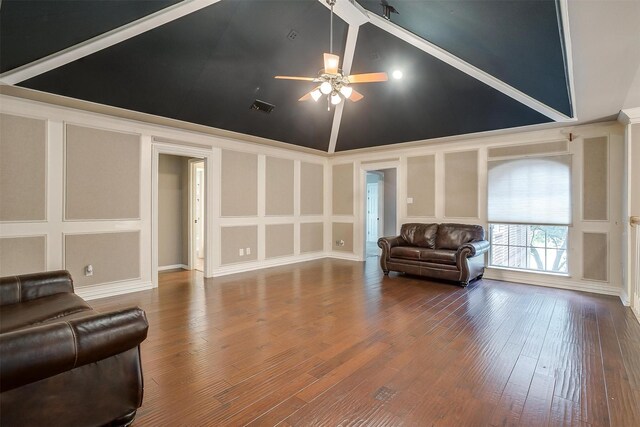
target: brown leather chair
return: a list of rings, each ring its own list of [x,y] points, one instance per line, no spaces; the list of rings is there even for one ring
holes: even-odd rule
[[[380,261],[382,269],[385,275],[393,271],[458,282],[465,287],[473,279],[482,277],[485,266],[485,254],[489,248],[489,242],[484,239],[484,228],[478,225],[456,224],[433,224],[410,223],[402,225],[400,236],[392,237],[383,237],[378,240],[378,245],[382,250]]]
[[[67,271],[58,271],[0,278],[0,423],[4,426],[74,426],[130,425],[143,399],[143,383],[139,345],[147,337],[148,324],[144,311],[139,308],[132,308],[106,313],[98,313],[74,293],[72,278]]]

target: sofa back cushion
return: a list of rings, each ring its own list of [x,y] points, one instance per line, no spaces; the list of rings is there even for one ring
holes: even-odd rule
[[[457,250],[458,248],[466,243],[484,240],[484,231],[483,227],[479,225],[454,224],[448,223],[450,224],[440,224],[438,227],[436,242],[436,249],[442,249]]]
[[[435,248],[437,231],[438,229],[438,224],[407,223],[402,225],[401,230],[401,238],[406,241],[408,245],[432,249]]]

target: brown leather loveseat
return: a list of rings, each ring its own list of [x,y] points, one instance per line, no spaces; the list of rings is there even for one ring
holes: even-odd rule
[[[378,240],[378,245],[383,251],[380,259],[381,267],[385,275],[392,271],[396,271],[439,279],[459,282],[462,286],[466,286],[472,280],[483,276],[485,265],[485,253],[489,248],[489,242],[484,239],[484,228],[478,225],[452,224],[432,224],[410,223],[402,225],[400,237],[383,237]]]
[[[144,311],[134,308],[100,314],[74,293],[72,278],[67,271],[58,271],[0,278],[0,421],[3,426],[78,426],[129,425],[142,402],[143,384],[139,345],[147,336],[148,324]]]

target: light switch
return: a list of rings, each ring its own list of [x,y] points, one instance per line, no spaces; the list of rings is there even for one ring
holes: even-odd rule
[[[248,248],[246,248],[246,255],[250,255],[251,254],[251,250],[248,246]]]
[[[412,197],[408,197],[407,200],[407,204],[413,204],[413,199]]]
[[[244,256],[244,249],[240,248],[239,251],[239,256]]]

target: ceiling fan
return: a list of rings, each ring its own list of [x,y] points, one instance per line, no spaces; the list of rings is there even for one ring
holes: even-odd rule
[[[344,99],[348,99],[354,102],[361,100],[364,96],[352,88],[351,84],[382,82],[389,80],[386,72],[381,72],[347,75],[339,68],[340,56],[333,54],[333,10],[336,0],[326,0],[331,10],[330,33],[330,53],[324,53],[324,68],[319,71],[317,77],[279,76],[275,76],[276,79],[283,79],[305,81],[313,82],[318,84],[315,88],[301,97],[298,101],[306,101],[310,99],[317,101],[325,94],[327,98],[327,110],[330,110],[330,106],[339,104]]]

